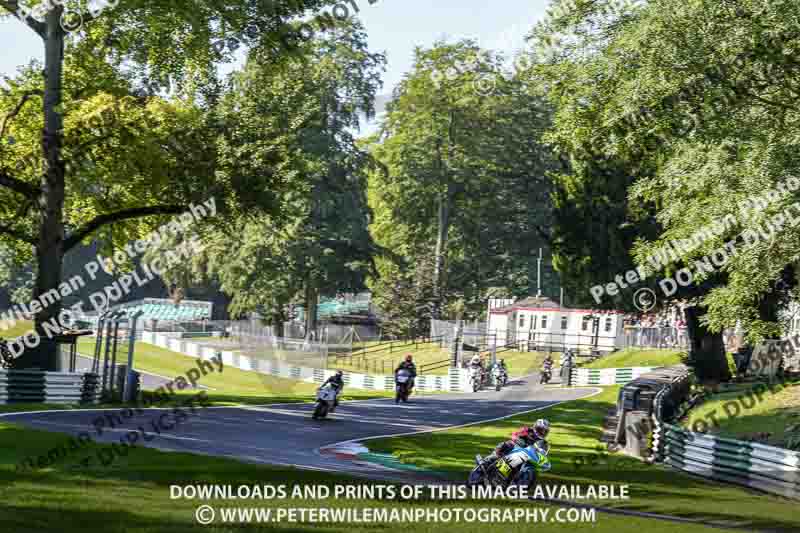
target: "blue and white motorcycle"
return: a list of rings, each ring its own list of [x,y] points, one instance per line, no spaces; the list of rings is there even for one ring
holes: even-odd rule
[[[549,458],[549,445],[542,440],[526,447],[517,446],[507,454],[495,460],[487,462],[479,455],[476,456],[476,466],[469,475],[467,485],[482,485],[508,487],[512,485],[526,486],[530,491],[535,486],[539,472],[545,472],[551,470],[551,464]]]

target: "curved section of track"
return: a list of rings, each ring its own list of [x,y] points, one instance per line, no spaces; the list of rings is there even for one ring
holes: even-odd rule
[[[40,429],[76,435],[86,431],[98,442],[118,442],[130,432],[142,427],[152,439],[144,445],[164,450],[189,452],[230,457],[245,461],[347,472],[361,468],[330,455],[319,454],[318,450],[336,443],[372,438],[439,430],[512,416],[518,413],[542,409],[561,402],[577,399],[596,393],[593,388],[555,389],[542,387],[536,384],[535,376],[515,380],[500,392],[490,391],[467,394],[448,394],[413,397],[408,404],[397,405],[390,399],[345,402],[327,419],[318,422],[311,419],[313,404],[277,404],[260,406],[216,407],[202,409],[171,431],[166,429],[159,436],[148,427],[151,422],[170,409],[147,409],[127,420],[122,420],[118,410],[90,410],[46,411],[0,415],[6,421]],[[97,434],[95,423],[99,417],[105,418],[102,434]]]

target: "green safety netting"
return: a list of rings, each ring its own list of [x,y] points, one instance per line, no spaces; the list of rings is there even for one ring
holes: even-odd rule
[[[142,311],[142,315],[138,318],[145,320],[191,321],[193,320],[210,319],[210,311],[208,308],[185,305],[177,305],[170,303],[159,304],[151,303],[145,303],[127,307],[123,310],[128,314],[132,314],[138,311]]]
[[[365,314],[369,313],[369,302],[365,301],[359,302],[350,302],[326,301],[319,304],[317,308],[318,316],[321,318],[337,316],[357,314]],[[300,306],[297,310],[301,321],[304,314],[304,309]]]

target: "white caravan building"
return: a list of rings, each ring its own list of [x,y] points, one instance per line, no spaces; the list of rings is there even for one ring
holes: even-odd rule
[[[561,350],[565,348],[571,348],[581,353],[587,353],[595,350],[605,353],[611,352],[624,347],[623,313],[616,311],[602,311],[587,309],[577,309],[564,307],[546,297],[530,297],[514,302],[503,300],[490,299],[488,306],[488,328],[490,345],[502,346],[518,343],[520,350]]]

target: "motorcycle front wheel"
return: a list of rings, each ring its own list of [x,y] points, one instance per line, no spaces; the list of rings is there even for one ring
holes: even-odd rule
[[[485,476],[482,469],[480,465],[478,465],[471,471],[468,477],[467,485],[485,485]]]
[[[327,415],[328,409],[327,403],[319,401],[316,406],[312,418],[315,420],[323,418]]]

